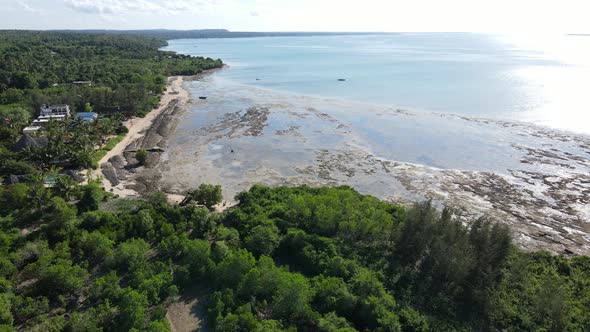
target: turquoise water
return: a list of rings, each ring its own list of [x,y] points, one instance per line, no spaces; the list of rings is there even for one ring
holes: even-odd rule
[[[168,49],[183,53],[221,58],[231,67],[183,84],[193,98],[182,116],[161,157],[158,186],[167,192],[183,193],[204,183],[221,184],[226,200],[255,184],[276,185],[349,185],[361,192],[394,202],[404,203],[425,200],[458,208],[465,217],[485,215],[515,226],[515,239],[528,248],[562,245],[586,250],[590,199],[590,110],[589,37],[560,36],[537,39],[465,34],[405,34],[382,36],[302,37],[171,41]]]
[[[460,33],[416,33],[391,35],[253,38],[192,40],[171,40],[167,49],[186,54],[207,56],[222,59],[231,67],[216,74],[220,78],[270,89],[308,95],[339,98],[363,102],[390,105],[415,111],[430,111],[488,118],[523,121],[583,133],[590,133],[590,99],[586,91],[590,83],[590,37],[576,36],[549,36],[539,39]]]

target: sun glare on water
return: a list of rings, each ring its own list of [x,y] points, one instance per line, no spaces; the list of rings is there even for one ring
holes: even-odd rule
[[[512,74],[515,78],[524,81],[522,95],[528,100],[526,109],[519,110],[519,118],[531,122],[556,128],[590,134],[590,97],[587,90],[590,85],[590,35],[550,35],[529,34],[517,35],[501,35],[500,40],[524,51],[527,57],[543,61],[543,65],[532,65],[517,69]]]

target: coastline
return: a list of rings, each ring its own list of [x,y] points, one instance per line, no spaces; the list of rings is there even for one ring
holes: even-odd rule
[[[124,125],[128,128],[128,132],[123,139],[112,149],[105,154],[98,163],[98,169],[90,172],[90,178],[98,178],[105,190],[123,198],[134,197],[140,197],[146,192],[137,188],[137,180],[128,174],[138,172],[140,167],[133,166],[134,153],[129,151],[134,151],[139,148],[155,148],[164,149],[168,134],[172,131],[179,114],[185,111],[188,104],[193,101],[187,89],[183,86],[186,81],[196,80],[208,75],[220,69],[220,68],[205,71],[197,75],[189,76],[169,76],[166,90],[162,95],[158,107],[151,111],[143,117],[134,117],[125,121]],[[166,193],[170,202],[179,203],[184,197],[180,195]],[[159,159],[151,155],[147,167],[153,168],[158,165]],[[154,135],[158,135],[160,139],[153,140]],[[167,126],[166,130],[160,130]]]
[[[166,158],[146,180],[153,182],[154,190],[181,194],[201,183],[221,184],[226,200],[255,184],[294,186],[298,185],[327,186],[350,185],[363,194],[369,194],[393,203],[407,205],[417,201],[431,200],[439,206],[447,205],[458,210],[465,221],[485,216],[511,226],[515,243],[527,250],[545,249],[556,253],[585,254],[590,253],[590,226],[587,207],[590,202],[590,179],[587,172],[590,168],[590,139],[584,136],[522,123],[408,111],[336,100],[280,93],[241,84],[233,84],[210,77],[195,83],[195,90],[210,97],[202,106],[184,115],[181,127],[170,139]],[[423,160],[411,160],[412,153],[426,156]],[[452,167],[470,160],[470,167]],[[354,120],[359,117],[370,119],[359,123]],[[478,156],[482,149],[491,153]],[[380,134],[372,138],[365,133]],[[384,127],[390,133],[382,136]]]
[[[133,190],[125,188],[124,183],[114,185],[105,174],[103,170],[104,165],[108,163],[113,157],[123,155],[127,147],[137,140],[143,137],[146,131],[153,125],[156,118],[162,114],[174,100],[180,104],[185,104],[189,102],[188,93],[182,86],[184,79],[183,75],[182,76],[169,77],[167,88],[161,98],[159,106],[150,112],[144,118],[134,117],[128,120],[123,124],[127,127],[128,132],[123,139],[98,162],[99,166],[96,172],[93,176],[101,179],[102,184],[106,191],[109,191],[121,197],[139,196],[139,193]]]
[[[349,104],[309,97],[291,97],[244,85],[216,86],[206,72],[196,77],[171,77],[161,104],[145,118],[127,122],[130,134],[101,160],[100,174],[105,188],[120,197],[138,197],[151,192],[164,192],[171,203],[180,203],[185,192],[203,183],[222,184],[226,200],[216,208],[222,210],[230,206],[233,195],[255,184],[295,186],[300,185],[323,186],[350,185],[361,192],[398,204],[408,205],[415,201],[432,200],[439,206],[448,205],[458,210],[464,218],[487,216],[511,226],[515,241],[522,248],[530,250],[546,249],[556,253],[583,254],[590,252],[589,226],[584,205],[589,202],[588,177],[582,172],[590,166],[585,158],[569,153],[572,144],[581,153],[590,153],[590,140],[556,130],[518,123],[440,114],[424,114],[369,105],[369,109],[379,121],[393,121],[391,125],[404,124],[412,128],[428,123],[461,125],[463,129],[476,132],[480,135],[487,130],[501,135],[506,143],[503,149],[510,152],[514,165],[505,173],[489,170],[441,168],[384,157],[367,147],[349,120],[327,110],[325,104],[345,112],[363,112],[358,103]],[[200,80],[198,84],[210,98],[194,112],[186,113],[192,97],[182,84],[191,79]],[[150,153],[146,166],[138,167],[134,151],[139,148],[161,150]],[[181,119],[188,124],[197,121],[203,125],[175,130]],[[579,188],[575,194],[568,188]]]

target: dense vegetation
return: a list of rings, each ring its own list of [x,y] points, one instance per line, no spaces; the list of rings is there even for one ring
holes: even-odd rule
[[[37,110],[40,105],[46,103],[63,103],[71,105],[74,111],[83,110],[86,103],[90,103],[96,112],[109,112],[117,109],[132,113],[140,113],[150,111],[157,103],[159,96],[165,87],[167,75],[194,75],[204,70],[221,66],[221,61],[166,52],[157,50],[167,42],[158,39],[135,36],[44,32],[0,31],[0,103],[5,104],[23,104]],[[93,85],[73,84],[74,81],[91,81]]]
[[[73,167],[90,167],[102,153],[95,148],[109,148],[109,138],[116,140],[116,136],[126,132],[120,121],[127,117],[145,114],[157,105],[170,75],[193,75],[222,65],[220,60],[187,56],[157,50],[167,43],[162,40],[138,36],[70,33],[64,32],[44,32],[0,31],[0,143],[0,176],[31,174],[36,169],[45,169],[52,164],[66,164]],[[91,124],[56,123],[51,125],[44,135],[49,138],[49,145],[41,150],[18,154],[10,152],[11,148],[19,138],[22,129],[36,117],[42,104],[69,104],[73,112],[93,111],[102,115],[100,120]],[[75,81],[92,82],[74,84]]]
[[[157,39],[136,36],[55,32],[4,32],[0,32],[0,176],[25,175],[18,183],[0,185],[0,331],[170,331],[165,309],[180,296],[199,288],[208,307],[203,317],[214,331],[521,331],[590,331],[590,258],[553,256],[544,252],[526,253],[512,246],[507,229],[483,219],[472,221],[469,228],[457,220],[449,209],[438,213],[428,202],[408,209],[363,196],[348,187],[328,188],[271,188],[258,186],[238,195],[239,206],[225,213],[210,212],[222,196],[220,187],[204,184],[188,194],[181,205],[170,205],[162,193],[139,200],[115,199],[95,182],[80,186],[72,177],[57,172],[56,164],[88,168],[126,133],[121,121],[126,116],[145,113],[155,106],[169,75],[192,74],[222,65],[219,60],[188,57],[156,50],[165,43]],[[46,132],[47,146],[16,153],[9,151],[42,103],[69,103],[75,111],[97,111],[104,117],[89,125],[74,120],[50,123]],[[78,80],[92,81],[92,85],[71,83]]]
[[[0,323],[5,329],[65,331],[125,331],[130,330],[169,331],[165,318],[167,304],[180,294],[195,287],[207,288],[207,319],[210,328],[217,331],[383,331],[510,330],[587,331],[590,327],[590,259],[586,257],[565,258],[541,252],[525,253],[512,246],[506,228],[477,219],[468,230],[447,211],[439,213],[427,203],[408,209],[364,196],[347,187],[329,188],[272,188],[257,186],[239,195],[240,206],[224,214],[216,214],[196,205],[169,205],[163,195],[157,194],[146,200],[116,200],[104,203],[107,196],[97,185],[46,188],[35,182],[4,187],[0,195]]]
[[[224,29],[210,29],[188,30],[147,29],[149,30],[82,30],[78,32],[86,33],[109,34],[114,34],[137,35],[168,40],[173,39],[190,39],[219,38],[240,38],[261,37],[314,36],[328,36],[351,35],[365,35],[388,34],[393,34],[395,33],[363,32],[243,32],[231,31]]]

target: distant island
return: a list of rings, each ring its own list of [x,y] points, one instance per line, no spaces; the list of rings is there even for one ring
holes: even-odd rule
[[[355,35],[397,34],[388,32],[246,32],[230,31],[226,29],[210,29],[188,30],[149,29],[147,30],[108,30],[90,29],[88,30],[50,30],[47,32],[67,32],[93,34],[107,34],[136,35],[168,40],[177,39],[195,39],[218,38],[240,38],[263,37],[276,37],[299,36],[330,36]]]

